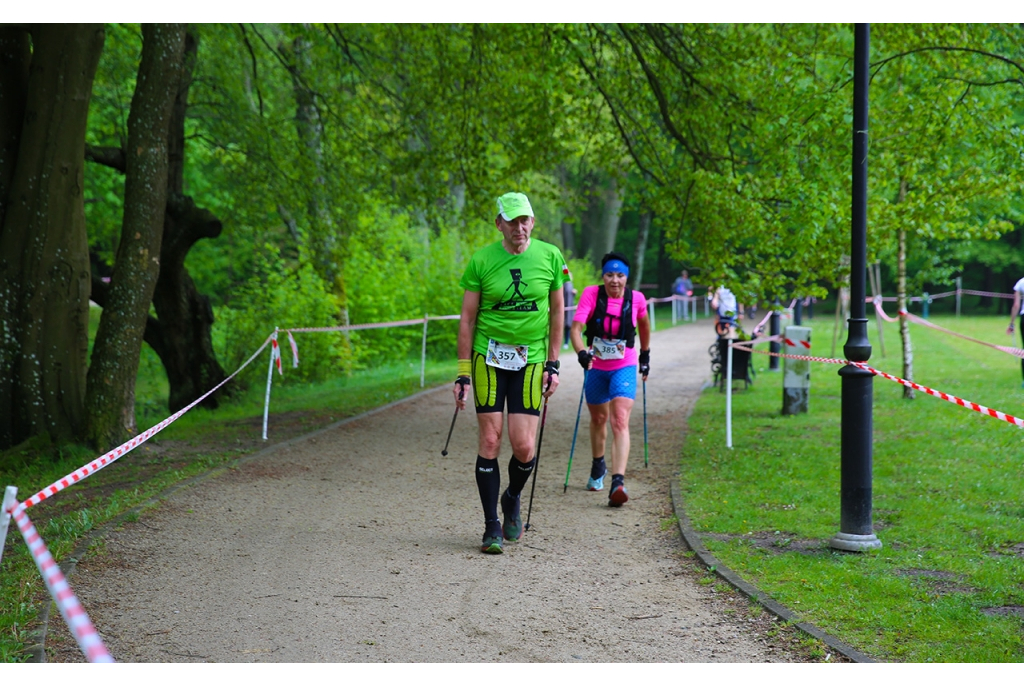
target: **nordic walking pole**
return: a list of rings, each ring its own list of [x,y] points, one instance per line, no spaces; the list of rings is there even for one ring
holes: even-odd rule
[[[530,498],[527,521],[523,529],[529,531],[530,525],[530,519],[532,512],[532,507],[540,455],[544,429],[546,421],[546,414],[548,401],[549,397],[545,397],[539,430],[537,448],[534,460],[534,467],[532,475],[531,493]],[[547,387],[550,388],[550,380]]]
[[[458,405],[456,407],[451,424],[445,446],[441,453],[443,457],[448,455],[448,448],[450,440],[452,434],[459,410]],[[459,399],[461,400],[464,395],[465,386],[463,386],[460,391]]]
[[[646,397],[646,377],[643,380],[643,414],[644,436],[644,446],[645,468],[648,468],[648,439],[647,420]]]
[[[566,492],[570,474],[572,461],[577,437],[582,405],[584,396],[586,381],[587,370],[584,370],[583,388],[581,388],[581,392],[573,438],[568,464],[565,482],[563,490],[563,495]]]

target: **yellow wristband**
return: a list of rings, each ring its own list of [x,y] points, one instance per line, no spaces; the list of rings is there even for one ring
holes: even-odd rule
[[[457,363],[457,376],[471,376],[471,369],[472,367],[470,359],[459,359]]]

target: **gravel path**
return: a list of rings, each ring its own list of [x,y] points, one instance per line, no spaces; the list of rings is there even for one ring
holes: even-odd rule
[[[493,662],[753,662],[806,660],[763,634],[771,620],[750,618],[743,600],[729,599],[696,581],[701,577],[670,522],[669,481],[677,469],[686,417],[710,371],[706,349],[715,334],[704,320],[653,334],[652,371],[647,393],[651,465],[644,470],[641,397],[632,416],[633,449],[627,481],[631,499],[621,510],[607,507],[607,494],[585,491],[589,460],[585,407],[568,493],[562,493],[582,375],[572,356],[565,355],[562,385],[549,404],[530,531],[498,557],[479,553],[482,519],[474,478],[476,427],[472,412],[459,416],[447,459],[440,456],[454,407],[447,388],[256,456],[235,469],[180,491],[136,522],[109,533],[103,545],[79,563],[72,584],[116,660],[138,662]],[[50,623],[50,660],[81,660],[56,616]],[[501,460],[503,475],[510,452],[506,444]],[[524,521],[529,495],[524,491]]]

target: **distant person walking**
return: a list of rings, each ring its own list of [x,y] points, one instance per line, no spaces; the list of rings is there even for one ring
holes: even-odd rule
[[[685,297],[692,297],[693,293],[693,284],[688,275],[688,270],[682,270],[680,276],[676,278],[672,285],[672,294]],[[685,320],[688,315],[688,305],[693,302],[689,300],[673,300],[673,305],[677,313],[677,317],[681,316]]]
[[[491,554],[503,553],[503,540],[518,540],[521,536],[520,495],[534,467],[534,447],[543,397],[550,397],[558,388],[559,354],[564,315],[563,286],[569,271],[557,247],[531,237],[535,216],[526,194],[511,192],[498,197],[495,224],[503,238],[473,254],[459,284],[464,290],[457,346],[458,368],[453,394],[459,410],[465,409],[467,394],[473,392],[479,431],[476,480],[486,523],[480,551]],[[509,485],[502,494],[499,458],[506,402],[508,432],[513,454],[508,464]],[[499,522],[497,511],[499,496],[504,520]]]
[[[1013,286],[1014,296],[1013,303],[1011,307],[1010,320],[1007,330],[1007,334],[1012,336],[1015,324],[1015,319],[1020,316],[1024,316],[1024,277]],[[1024,343],[1024,324],[1021,328],[1022,343]],[[1024,375],[1024,359],[1021,360],[1022,370],[1022,375]],[[1024,382],[1021,386],[1024,387]]]
[[[624,479],[630,451],[629,419],[636,395],[638,365],[640,374],[645,381],[650,371],[650,323],[647,316],[647,303],[643,294],[626,287],[630,262],[622,255],[613,251],[602,258],[603,285],[586,287],[580,297],[572,328],[572,342],[580,364],[586,373],[585,394],[591,419],[590,432],[593,460],[587,490],[602,491],[607,468],[605,461],[608,421],[612,423],[612,481],[609,493],[609,506],[620,507],[628,500]],[[635,342],[639,336],[639,351]]]

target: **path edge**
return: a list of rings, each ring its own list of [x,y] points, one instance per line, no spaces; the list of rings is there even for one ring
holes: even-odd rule
[[[90,532],[78,541],[71,553],[59,566],[69,584],[79,560],[83,559],[94,542],[103,538],[132,514],[137,514],[170,497],[182,488],[189,487],[283,448],[395,407],[449,387],[446,383],[416,393],[358,414],[334,422],[312,432],[296,436],[286,441],[269,445],[257,451],[173,485],[126,511]],[[49,594],[38,612],[38,626],[34,632],[32,640],[26,645],[25,652],[29,657],[25,663],[47,663],[45,644],[49,621],[55,604]]]
[[[733,587],[740,593],[772,614],[788,622],[807,634],[824,643],[837,652],[857,663],[878,663],[875,659],[830,635],[811,623],[800,620],[799,616],[791,610],[773,599],[724,565],[705,547],[699,534],[694,530],[684,509],[680,485],[680,473],[675,473],[670,484],[670,494],[674,513],[677,519],[679,531],[685,543],[705,567]]]

